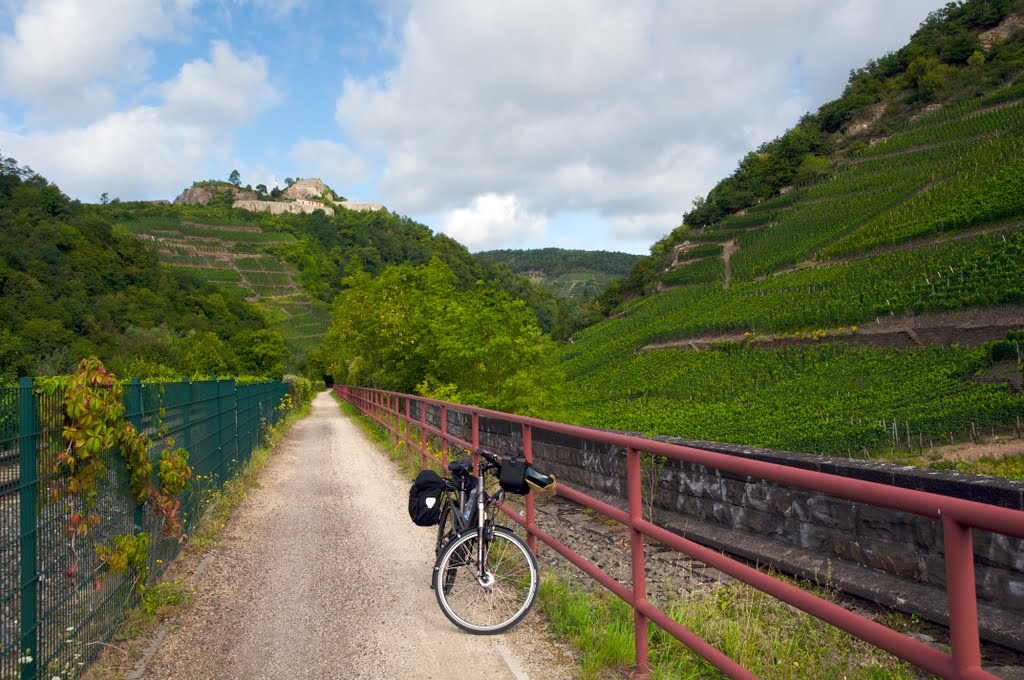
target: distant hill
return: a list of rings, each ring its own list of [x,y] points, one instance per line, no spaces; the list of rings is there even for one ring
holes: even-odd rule
[[[681,225],[637,261],[627,278],[613,284],[597,300],[607,319],[575,334],[560,358],[568,379],[565,410],[551,417],[616,429],[829,453],[917,452],[959,439],[1018,434],[1024,401],[1021,391],[1024,330],[1024,1],[972,0],[947,5],[927,17],[908,45],[853,72],[842,97],[805,116],[792,130],[743,157],[736,171],[695,202]]]
[[[574,250],[554,248],[519,250],[494,250],[475,253],[476,257],[486,262],[506,264],[512,272],[529,276],[531,280],[545,287],[561,298],[594,299],[610,281],[625,277],[640,256],[620,252]]]
[[[329,304],[345,286],[345,277],[359,269],[374,274],[393,264],[422,265],[436,257],[447,263],[463,286],[481,279],[498,280],[515,297],[528,301],[545,330],[552,328],[559,311],[552,295],[532,286],[527,279],[475,259],[463,245],[408,218],[382,210],[338,210],[333,216],[320,209],[307,214],[258,212],[233,207],[238,191],[230,184],[202,181],[182,194],[190,200],[176,201],[174,205],[143,203],[120,203],[94,207],[114,223],[151,245],[163,264],[246,299],[260,310],[272,329],[282,334],[289,351],[287,369],[300,372],[317,350],[330,322]],[[301,189],[317,181],[302,180]],[[278,198],[289,198],[287,190],[278,193]]]

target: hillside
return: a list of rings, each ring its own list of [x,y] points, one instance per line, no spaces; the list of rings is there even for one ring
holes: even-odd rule
[[[567,419],[598,426],[800,450],[840,453],[920,449],[961,438],[1019,432],[1024,400],[1020,390],[1024,311],[1024,27],[1022,2],[974,1],[950,5],[927,18],[908,46],[854,71],[843,97],[820,108],[783,136],[746,155],[736,172],[695,203],[681,226],[655,245],[624,281],[607,289],[599,301],[613,317],[576,335],[561,357],[569,379]]]
[[[464,288],[479,280],[495,280],[514,297],[526,300],[547,330],[556,320],[558,309],[553,297],[505,269],[478,262],[462,245],[409,219],[377,208],[347,209],[345,201],[331,202],[332,191],[326,199],[338,209],[330,216],[325,209],[292,212],[240,209],[233,205],[256,202],[237,195],[240,190],[227,183],[201,182],[182,195],[191,195],[192,189],[208,188],[200,200],[176,201],[174,205],[147,203],[120,203],[92,207],[94,211],[152,245],[161,262],[175,272],[184,272],[254,304],[268,322],[269,328],[282,334],[288,352],[286,368],[319,376],[318,349],[330,322],[329,304],[346,286],[346,277],[361,271],[376,275],[391,265],[425,265],[435,256],[448,265]],[[275,204],[292,205],[301,201],[316,202],[309,196],[301,193],[291,197],[288,192],[306,179],[279,193]]]
[[[45,179],[7,157],[0,168],[0,384],[8,384],[22,376],[70,372],[80,358],[97,354],[117,374],[178,379],[182,375],[280,375],[283,348],[258,311],[239,297],[187,273],[163,268],[147,245],[118,228],[109,214],[72,201]]]
[[[486,262],[506,264],[513,273],[527,275],[533,282],[543,286],[560,298],[592,299],[612,281],[627,276],[639,256],[620,252],[570,250],[558,248],[546,248],[527,250],[494,250],[475,253],[476,257]]]

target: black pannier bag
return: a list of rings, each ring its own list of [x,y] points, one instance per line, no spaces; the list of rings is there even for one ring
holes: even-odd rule
[[[440,475],[432,470],[423,470],[416,477],[410,489],[408,510],[410,517],[415,524],[421,526],[433,526],[439,523],[441,504],[441,494],[445,487],[445,481]]]
[[[526,482],[526,473],[527,463],[524,456],[509,456],[502,459],[499,480],[500,487],[505,491],[509,493],[524,495],[528,493],[530,489]]]

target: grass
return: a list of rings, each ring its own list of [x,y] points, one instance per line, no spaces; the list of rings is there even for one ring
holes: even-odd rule
[[[678,622],[762,678],[803,679],[827,678],[876,680],[918,677],[910,665],[774,598],[745,585],[733,583],[689,593],[663,610]],[[591,593],[562,575],[550,573],[542,580],[538,602],[542,612],[548,616],[556,633],[573,643],[582,652],[581,677],[592,678],[627,672],[635,665],[632,607],[605,591]],[[649,643],[652,678],[692,679],[717,678],[725,676],[659,627],[649,623]],[[913,628],[914,622],[898,617],[882,622],[902,630]]]
[[[971,474],[992,476],[1015,480],[1024,480],[1024,456],[1009,456],[1004,458],[986,457],[975,460],[965,461],[950,461],[934,463],[929,466],[933,469],[956,471]]]

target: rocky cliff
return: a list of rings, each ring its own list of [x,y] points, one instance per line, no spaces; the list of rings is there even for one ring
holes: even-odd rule
[[[186,189],[174,200],[174,204],[195,205],[207,205],[218,196],[228,193],[236,200],[254,200],[258,198],[255,192],[245,190],[226,183],[219,183],[215,184],[206,184],[194,185]]]
[[[328,198],[332,200],[337,200],[336,194],[319,179],[313,178],[311,179],[301,179],[296,181],[287,188],[282,194],[284,198],[297,200],[302,199],[319,199],[326,193]]]

